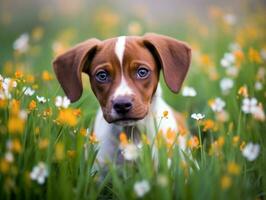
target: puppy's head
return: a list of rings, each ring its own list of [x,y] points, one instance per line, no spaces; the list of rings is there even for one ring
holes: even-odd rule
[[[110,123],[118,123],[126,125],[130,122],[142,119],[147,115],[152,98],[156,90],[159,79],[159,73],[162,69],[167,86],[174,92],[178,92],[187,73],[191,59],[191,50],[186,44],[169,37],[155,34],[147,34],[142,37],[133,36],[113,38],[104,41],[100,41],[96,39],[91,39],[79,44],[65,53],[56,58],[53,64],[57,78],[68,98],[73,102],[77,101],[80,97],[82,93],[81,73],[84,72],[89,75],[92,89],[100,104],[106,121]]]

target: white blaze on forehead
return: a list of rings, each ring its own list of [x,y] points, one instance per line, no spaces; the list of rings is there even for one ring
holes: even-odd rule
[[[128,85],[124,77],[123,72],[123,59],[125,50],[126,42],[126,36],[119,36],[117,40],[115,46],[115,53],[118,58],[119,62],[120,62],[121,74],[121,81],[118,87],[117,87],[113,96],[115,99],[117,96],[121,96],[133,94],[133,92],[131,88]]]

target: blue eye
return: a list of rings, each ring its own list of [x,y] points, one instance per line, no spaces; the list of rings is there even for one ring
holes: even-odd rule
[[[98,82],[103,83],[104,83],[108,82],[110,78],[109,79],[109,75],[108,72],[107,72],[103,70],[102,70],[98,72],[97,71],[95,78]]]
[[[140,79],[144,79],[148,77],[150,73],[150,72],[147,68],[141,67],[139,67],[137,71],[137,78]]]

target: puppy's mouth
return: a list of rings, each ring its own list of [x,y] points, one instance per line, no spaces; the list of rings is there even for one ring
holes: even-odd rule
[[[138,121],[144,118],[119,118],[114,120],[110,123],[113,123],[120,126],[132,126],[136,124],[137,122]]]

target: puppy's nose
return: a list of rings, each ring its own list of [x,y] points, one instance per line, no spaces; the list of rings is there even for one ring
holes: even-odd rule
[[[132,107],[132,102],[130,98],[126,97],[120,97],[116,98],[113,102],[113,107],[118,114],[125,114],[130,111],[130,110]]]

